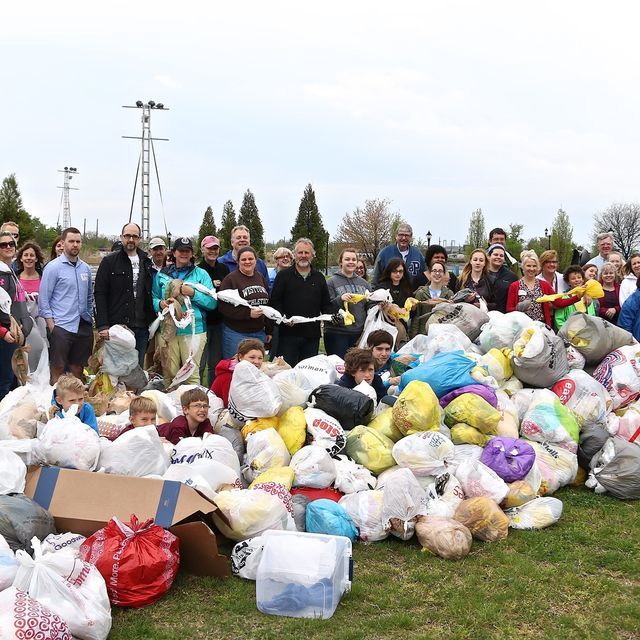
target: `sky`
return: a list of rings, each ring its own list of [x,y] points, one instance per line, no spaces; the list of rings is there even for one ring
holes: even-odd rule
[[[560,206],[570,215],[576,243],[586,243],[592,228],[592,216],[615,202],[637,202],[640,170],[640,50],[637,43],[638,2],[549,1],[419,2],[335,1],[205,2],[44,2],[6,3],[0,24],[1,86],[0,178],[15,172],[26,209],[51,226],[59,219],[63,166],[78,167],[70,197],[72,224],[107,233],[116,234],[128,219],[140,143],[121,136],[140,136],[140,111],[121,108],[139,100],[163,102],[170,110],[152,113],[152,134],[171,141],[155,143],[167,227],[174,236],[195,234],[207,206],[212,206],[217,224],[227,199],[239,210],[245,190],[253,191],[269,241],[288,236],[306,184],[312,183],[325,226],[333,234],[343,216],[373,198],[387,199],[421,238],[430,230],[435,243],[464,243],[472,211],[482,208],[487,228],[522,223],[524,238],[543,235]],[[164,232],[163,213],[156,186],[151,187],[151,234]],[[136,199],[133,220],[140,221],[140,202]]]

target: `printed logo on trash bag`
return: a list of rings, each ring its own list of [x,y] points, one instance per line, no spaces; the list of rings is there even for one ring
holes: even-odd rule
[[[576,385],[574,381],[568,378],[567,379],[563,379],[558,382],[552,387],[552,391],[557,395],[563,405],[566,405],[573,395],[576,389]]]

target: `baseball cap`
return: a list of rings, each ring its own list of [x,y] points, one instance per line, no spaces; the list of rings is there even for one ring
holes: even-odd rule
[[[210,248],[216,246],[220,247],[220,243],[217,237],[209,235],[205,236],[201,242],[201,248]]]
[[[165,248],[166,248],[166,244],[162,237],[153,237],[149,242],[149,249],[152,249],[161,246]]]
[[[173,246],[173,251],[184,249],[188,249],[193,251],[193,247],[191,239],[187,237],[179,237],[174,241]]]

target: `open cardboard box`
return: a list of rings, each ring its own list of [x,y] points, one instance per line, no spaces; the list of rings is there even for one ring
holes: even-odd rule
[[[115,516],[127,523],[133,513],[142,521],[153,518],[156,524],[166,528],[180,539],[180,567],[195,575],[225,577],[229,575],[228,558],[220,554],[211,516],[217,506],[193,489],[179,482],[123,476],[52,467],[37,467],[29,470],[24,493],[50,512],[54,517],[58,532],[73,532],[88,536],[105,526],[111,517]]]

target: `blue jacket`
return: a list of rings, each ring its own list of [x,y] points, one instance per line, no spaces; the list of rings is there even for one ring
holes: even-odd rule
[[[626,330],[631,332],[636,340],[640,341],[640,290],[637,289],[624,303],[621,309],[618,319],[618,326]]]
[[[176,270],[175,264],[164,268],[155,275],[152,288],[153,307],[156,312],[160,312],[160,301],[165,298],[165,289],[169,281],[173,279],[181,279],[185,284],[196,283],[202,284],[209,289],[213,288],[212,280],[204,269],[191,264],[187,267],[186,272]],[[206,319],[207,311],[214,311],[217,306],[217,301],[207,294],[196,290],[191,300],[195,318],[195,333],[199,334],[207,331]],[[176,335],[191,335],[191,325],[184,328],[176,328]]]
[[[230,250],[218,258],[218,261],[224,264],[229,268],[229,272],[237,271],[238,266],[232,250]],[[270,289],[274,280],[270,278],[265,262],[261,259],[257,257],[256,271],[262,274],[268,284]]]
[[[85,402],[77,415],[78,419],[83,423],[92,428],[95,432],[99,434],[99,430],[95,413],[92,406],[87,402]],[[62,407],[56,400],[56,392],[54,388],[52,399],[52,405],[54,405],[60,409],[60,411],[56,413],[56,417],[62,418]]]
[[[403,258],[396,244],[392,244],[382,249],[378,255],[375,263],[372,278],[372,286],[375,288],[385,268],[392,258]],[[410,245],[408,254],[405,263],[408,273],[412,281],[420,274],[425,271],[425,262],[424,257],[420,251],[416,246]]]

